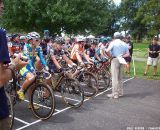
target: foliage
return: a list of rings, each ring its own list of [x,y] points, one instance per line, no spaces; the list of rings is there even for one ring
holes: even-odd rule
[[[49,29],[53,33],[61,33],[61,31],[65,31],[70,34],[75,33],[73,34],[80,33],[85,33],[85,30],[88,30],[94,33],[99,33],[104,30],[104,27],[106,27],[106,24],[110,24],[109,20],[111,16],[110,7],[110,3],[112,3],[107,0],[43,0],[15,0],[9,1],[11,0],[5,0],[5,7],[6,9],[4,15],[3,23],[8,29],[11,28],[15,28],[18,30],[22,29],[25,31],[41,31],[45,29]]]
[[[142,1],[136,0],[123,0],[119,9],[121,12],[121,20],[123,17],[122,24],[122,29],[129,29],[131,30],[133,35],[136,39],[140,40],[144,37],[147,36],[152,37],[153,35],[157,35],[159,31],[160,23],[160,1],[158,0],[140,0]]]

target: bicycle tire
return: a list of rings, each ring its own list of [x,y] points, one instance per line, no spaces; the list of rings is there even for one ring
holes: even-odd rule
[[[11,100],[14,106],[16,103],[17,93],[15,89],[14,90],[14,86],[12,82],[9,83],[9,81],[5,86],[5,90],[10,96]]]
[[[80,86],[78,81],[75,79],[64,79],[64,80],[61,84],[61,95],[65,103],[69,106],[76,108],[80,107],[83,103],[84,99],[84,94],[83,90]],[[69,96],[65,95],[68,93]],[[77,97],[75,100],[75,96]]]
[[[111,80],[110,73],[109,72],[105,70],[101,70],[100,73],[99,72],[97,76],[98,82],[98,86],[99,84],[98,90],[103,91],[108,89],[110,85]]]
[[[10,130],[12,129],[14,122],[14,108],[12,100],[10,94],[8,92],[4,92],[6,93],[7,101],[9,109],[9,114],[10,112],[9,118]]]
[[[81,86],[84,92],[84,96],[87,97],[92,97],[98,93],[98,83],[97,79],[93,74],[93,73],[85,71],[86,72],[80,73],[80,75],[78,77],[78,81],[80,82],[80,86]],[[85,85],[84,85],[86,80],[88,79],[88,83]],[[94,83],[94,85],[91,84]]]
[[[51,87],[44,83],[38,83],[40,84],[36,84],[33,89],[31,95],[30,101],[31,105],[31,108],[34,115],[38,118],[42,120],[46,120],[50,118],[53,114],[55,110],[55,99],[53,91]],[[34,105],[36,105],[40,107],[41,107],[42,111],[43,109],[43,108],[48,110],[49,108],[49,112],[46,113],[48,114],[42,114],[37,112],[40,110],[37,111]],[[34,97],[34,95],[35,97],[37,92],[38,96],[37,94],[38,100],[38,102],[35,102]],[[50,102],[46,101],[50,98]],[[43,95],[46,93],[47,93],[47,96]],[[43,105],[42,105],[38,103],[43,103]],[[48,103],[50,104],[47,104]]]

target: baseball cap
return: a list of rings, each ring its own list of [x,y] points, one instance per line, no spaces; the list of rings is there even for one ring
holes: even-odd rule
[[[120,38],[121,37],[121,33],[119,32],[115,32],[114,34],[114,38]]]

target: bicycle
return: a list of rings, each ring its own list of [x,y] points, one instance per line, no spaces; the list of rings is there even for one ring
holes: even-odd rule
[[[53,114],[55,109],[55,101],[54,94],[51,87],[44,83],[43,80],[43,72],[35,71],[35,77],[34,81],[30,84],[24,92],[25,94],[29,88],[30,90],[31,88],[31,93],[29,101],[31,106],[31,109],[35,117],[40,118],[38,119],[46,120],[50,118]],[[18,89],[20,88],[19,83],[20,82],[18,77],[18,73],[16,73],[11,69],[10,69],[12,73],[13,79],[12,81],[8,82],[7,86],[6,87],[6,91],[11,97],[11,98],[13,105],[17,104],[17,102],[21,102],[17,93]],[[34,107],[37,106],[40,108],[38,110]],[[49,110],[50,111],[46,111],[46,109]],[[43,112],[44,107],[45,109]]]
[[[70,76],[71,75],[70,70],[71,72],[71,68],[67,68],[61,73],[53,73],[52,71],[51,75],[52,73],[51,83],[54,91],[60,92],[64,102],[66,103],[66,105],[77,108],[81,106],[83,104],[84,98],[84,94],[83,90],[80,86],[78,81]]]
[[[92,67],[87,70],[90,72],[91,72],[96,75],[96,76],[98,80],[98,90],[104,90],[108,89],[109,86],[111,82],[111,74],[109,70],[110,64],[110,62],[108,61],[104,61],[106,62],[100,62],[102,63],[99,62],[91,66]]]

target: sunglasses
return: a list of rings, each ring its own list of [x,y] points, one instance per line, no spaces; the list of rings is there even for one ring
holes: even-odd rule
[[[35,39],[36,43],[37,42],[41,41],[39,39]]]

